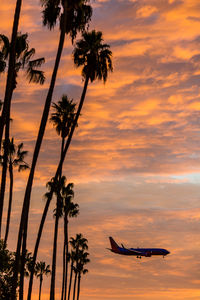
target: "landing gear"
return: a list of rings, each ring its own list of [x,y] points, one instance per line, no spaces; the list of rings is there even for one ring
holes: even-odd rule
[[[141,259],[141,256],[137,256],[137,258]]]

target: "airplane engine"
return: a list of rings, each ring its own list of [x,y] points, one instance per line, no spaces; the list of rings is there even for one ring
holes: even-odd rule
[[[147,251],[149,252],[146,252],[145,256],[147,257],[151,257],[152,253],[151,255],[151,251]]]

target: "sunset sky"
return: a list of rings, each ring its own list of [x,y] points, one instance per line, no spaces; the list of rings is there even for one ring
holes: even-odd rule
[[[91,263],[87,265],[90,272],[82,279],[81,300],[200,300],[200,127],[200,4],[198,0],[92,0],[93,14],[90,29],[102,30],[105,43],[110,44],[113,55],[114,72],[110,75],[105,85],[101,82],[90,83],[81,117],[63,171],[69,182],[74,182],[75,200],[80,206],[80,215],[70,223],[70,237],[80,232],[88,239]],[[20,31],[28,34],[29,45],[37,50],[34,58],[45,57],[46,61],[43,68],[47,80],[43,86],[29,84],[24,73],[19,76],[17,88],[14,93],[11,116],[13,120],[11,130],[16,143],[24,142],[24,149],[30,151],[26,161],[31,162],[32,155],[57,48],[59,32],[57,27],[51,32],[42,26],[40,1],[24,0],[21,13]],[[42,146],[32,193],[29,232],[28,249],[32,252],[44,204],[43,196],[46,191],[45,185],[54,174],[60,153],[60,139],[49,122]],[[74,68],[71,55],[73,48],[67,37],[52,102],[58,101],[62,95],[66,94],[78,103],[83,85],[81,70]],[[172,253],[164,259],[161,257],[137,259],[133,257],[118,256],[105,249],[109,247],[109,236],[128,247],[159,247],[167,249]],[[28,171],[21,174],[15,173],[14,211],[12,218],[12,226],[8,244],[8,249],[15,250],[21,208]],[[39,255],[39,259],[51,264],[54,219],[51,214],[56,204],[53,200],[43,236]],[[15,4],[15,0],[1,1],[0,18],[0,32],[10,37]],[[56,291],[59,296],[61,284],[62,222],[60,222],[60,234]],[[0,76],[0,99],[3,99],[6,74]],[[49,279],[45,279],[42,299],[47,300],[49,291]],[[35,280],[33,300],[37,299],[39,282]]]

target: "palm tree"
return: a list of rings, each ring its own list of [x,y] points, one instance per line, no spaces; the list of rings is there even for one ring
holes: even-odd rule
[[[61,136],[62,140],[61,145],[61,157],[62,155],[63,149],[66,137],[67,137],[71,128],[73,120],[74,120],[75,116],[75,108],[76,104],[71,100],[68,99],[67,95],[63,95],[60,101],[58,101],[58,104],[54,103],[53,102],[52,108],[53,106],[54,111],[51,116],[50,121],[52,122],[56,129],[57,133]],[[35,263],[36,261],[38,248],[42,230],[46,217],[48,210],[49,205],[51,201],[54,189],[53,188],[53,181],[50,186],[51,190],[47,195],[46,193],[46,206],[45,206],[37,239],[33,257]],[[32,288],[33,281],[33,277],[34,275],[33,270],[31,273],[29,283],[28,297],[30,297]],[[60,170],[60,175],[62,172],[62,170]],[[68,194],[70,194],[69,189],[68,190]],[[72,185],[71,189],[71,191],[73,187]]]
[[[83,39],[77,43],[77,50],[74,51],[74,61],[77,66],[83,66],[82,74],[85,79],[85,82],[79,105],[74,122],[72,126],[61,157],[56,173],[54,177],[57,180],[62,169],[65,157],[71,142],[74,131],[77,125],[78,121],[84,101],[86,93],[89,80],[92,82],[96,79],[106,81],[108,75],[108,71],[113,71],[111,57],[112,53],[109,49],[109,45],[105,44],[102,44],[102,33],[100,32],[93,31],[90,33],[83,33]],[[53,193],[53,190],[52,190],[44,210],[39,229],[34,252],[36,258],[37,257],[37,253],[43,229],[44,224]],[[31,285],[29,292],[29,297],[27,300],[31,300],[30,296],[32,287]],[[93,46],[92,40],[95,44]],[[87,46],[85,49],[84,51],[85,46]]]
[[[70,189],[73,187],[73,184],[68,184],[66,187],[66,180],[65,176],[63,176],[56,182],[54,181],[53,183],[56,188],[55,192],[57,199],[55,213],[55,220],[54,239],[53,253],[52,260],[52,270],[51,283],[50,296],[50,300],[54,300],[55,298],[55,287],[56,267],[56,263],[57,245],[58,225],[59,219],[63,214],[64,199],[68,199],[73,193],[74,192]]]
[[[48,276],[51,272],[50,269],[50,265],[46,265],[46,263],[42,261],[41,261],[37,263],[35,267],[35,271],[36,277],[40,279],[39,294],[39,300],[41,299],[41,292],[42,288],[43,278],[44,275]]]
[[[11,104],[10,103],[12,96],[13,91],[12,86],[13,86],[15,65],[16,49],[16,44],[18,28],[21,9],[22,0],[17,0],[16,3],[15,11],[12,30],[12,34],[10,46],[9,57],[8,69],[6,87],[5,91],[4,104],[2,114],[0,120],[0,151],[2,142],[3,132],[6,121],[9,122],[10,116],[10,108]],[[5,66],[5,61],[3,65],[3,70]]]
[[[4,241],[6,245],[9,231],[10,219],[12,206],[13,190],[13,167],[18,167],[18,172],[25,170],[29,168],[28,164],[24,161],[24,159],[28,152],[23,150],[23,143],[20,143],[17,147],[14,143],[14,139],[12,138],[9,142],[8,160],[7,163],[9,171],[10,181],[9,196],[9,200],[7,216],[6,228],[5,232],[5,236]],[[4,156],[0,156],[1,162],[2,163]]]
[[[70,299],[71,286],[73,273],[74,271],[75,273],[74,285],[73,300],[75,299],[75,295],[77,278],[77,272],[78,258],[80,251],[83,251],[88,249],[87,240],[81,235],[83,234],[77,234],[75,239],[71,237],[70,241],[71,249],[72,247],[71,256],[71,269],[69,285],[68,292],[68,300]],[[74,267],[74,262],[76,262],[76,267]]]
[[[66,300],[67,292],[67,285],[68,265],[68,261],[69,263],[68,256],[68,222],[69,224],[68,218],[71,217],[69,218],[77,217],[77,216],[79,213],[79,206],[77,203],[73,203],[72,200],[74,193],[72,189],[73,188],[73,184],[68,184],[68,186],[66,188],[63,206],[64,213],[64,236],[63,255],[63,275],[62,290],[62,294],[61,299],[62,299]]]
[[[68,260],[71,261],[70,276],[69,280],[68,295],[68,300],[70,299],[71,288],[72,282],[73,271],[75,270],[74,266],[75,258],[75,251],[71,250],[70,254],[69,252],[68,255]]]
[[[62,140],[61,147],[61,157],[63,152],[66,138],[68,136],[74,121],[75,115],[75,109],[76,105],[73,100],[69,100],[67,95],[63,95],[60,101],[57,102],[59,104],[53,103],[52,108],[53,106],[54,111],[51,115],[50,121],[51,121],[56,129],[57,133],[61,136]],[[64,208],[64,237],[63,260],[63,273],[62,294],[61,299],[63,299],[65,293],[65,299],[66,297],[67,275],[67,262],[66,256],[68,252],[68,237],[67,239],[68,231],[68,215],[71,211],[71,216],[74,216],[78,214],[77,207],[71,202],[71,198],[74,196],[73,189],[73,184],[68,184],[66,188],[65,195],[66,193]],[[63,172],[60,170],[60,174]],[[71,208],[70,206],[71,203]]]
[[[82,250],[82,251],[79,252],[78,259],[77,269],[78,277],[77,295],[77,300],[79,300],[80,290],[81,275],[83,274],[84,276],[88,271],[88,269],[84,268],[85,265],[91,261],[88,258],[89,253]]]
[[[76,46],[73,52],[74,62],[77,67],[83,66],[82,73],[83,79],[85,80],[83,90],[72,128],[71,129],[66,143],[63,152],[56,174],[55,178],[59,175],[59,171],[62,167],[64,160],[72,139],[75,128],[77,125],[78,121],[82,108],[84,102],[89,81],[92,82],[96,80],[96,79],[101,80],[105,83],[107,79],[109,71],[113,71],[112,63],[111,56],[112,58],[112,53],[108,44],[103,44],[102,32],[97,32],[94,30],[90,32],[83,32],[83,38],[76,43]]]
[[[15,90],[17,83],[17,79],[18,73],[20,69],[26,69],[27,78],[29,79],[29,82],[33,82],[43,84],[45,79],[44,72],[37,69],[44,62],[44,58],[34,59],[36,60],[31,60],[35,53],[35,49],[33,48],[29,49],[29,45],[27,39],[29,35],[18,33],[16,42],[15,51],[16,49],[15,66],[12,89]],[[9,151],[9,132],[10,122],[6,124],[5,136],[4,149],[4,155],[5,157],[2,172],[1,184],[0,193],[0,234],[1,230],[2,219],[4,200],[6,181],[7,165],[6,163],[8,159],[7,155]],[[8,58],[11,46],[8,38],[4,35],[0,35],[1,51],[5,63]]]
[[[18,236],[18,240],[16,252],[16,270],[14,275],[13,294],[15,293],[17,284],[17,269],[18,271],[20,253],[22,241],[22,235],[24,242],[23,249],[27,248],[26,247],[28,220],[31,193],[35,169],[39,153],[45,130],[55,84],[58,69],[64,44],[65,34],[69,34],[73,41],[79,31],[80,32],[85,31],[85,27],[91,19],[92,9],[90,5],[88,5],[89,0],[59,0],[55,1],[49,0],[42,0],[42,4],[44,8],[43,13],[43,24],[47,26],[51,29],[56,25],[57,20],[60,20],[60,36],[57,54],[50,84],[44,108],[39,130],[37,139],[34,151],[32,163],[30,172],[26,188],[23,205],[21,216],[20,226]],[[28,299],[30,300],[30,294]]]
[[[64,180],[66,179],[62,178],[57,182],[54,181],[54,185],[58,187],[54,189],[57,199],[56,204],[55,215],[54,213],[55,219],[54,238],[53,246],[52,265],[51,283],[50,292],[50,300],[54,300],[55,298],[55,286],[56,268],[56,264],[57,246],[58,226],[59,222],[59,218],[61,218],[62,214],[63,201],[61,193],[62,193],[61,190],[63,188]]]

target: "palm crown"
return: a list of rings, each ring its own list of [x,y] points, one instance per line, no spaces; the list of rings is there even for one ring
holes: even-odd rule
[[[88,23],[91,18],[92,13],[92,9],[90,5],[88,5],[89,1],[90,0],[41,0],[42,5],[44,9],[43,10],[43,22],[44,26],[46,26],[50,29],[54,28],[59,18],[61,23],[62,22],[63,16],[62,11],[62,7],[64,7],[64,2],[67,1],[67,17],[66,30],[65,28],[66,34],[70,34],[72,41],[73,41],[77,34],[77,32],[84,31],[85,29],[86,24]]]
[[[44,62],[44,58],[34,59],[36,60],[31,60],[35,53],[35,49],[33,48],[29,49],[28,36],[29,35],[25,34],[18,33],[16,43],[16,52],[15,73],[15,81],[13,85],[14,89],[16,86],[16,80],[17,74],[20,69],[22,69],[26,68],[27,77],[29,80],[29,82],[33,82],[43,84],[45,80],[44,72],[40,70],[36,69],[37,68],[41,66]],[[6,61],[8,57],[10,50],[10,43],[8,37],[2,34],[0,34],[0,43],[1,47],[0,54],[0,72],[4,71],[6,67]]]
[[[14,143],[14,138],[13,138],[9,141],[8,150],[8,163],[9,165],[18,166],[18,170],[19,172],[27,169],[28,168],[29,168],[28,164],[24,161],[25,156],[27,155],[28,151],[24,151],[23,148],[23,143],[20,143],[17,147]],[[0,162],[2,163],[4,156],[2,156],[4,155],[0,156]],[[3,144],[4,146],[5,144],[5,140]],[[5,146],[2,147],[5,148]]]
[[[68,99],[67,95],[63,95],[60,101],[58,101],[58,104],[54,103],[53,102],[52,106],[55,112],[52,113],[51,116],[50,120],[56,128],[57,133],[63,138],[67,138],[65,137],[68,136],[70,129],[72,126],[75,116],[75,109],[76,105],[77,104],[73,103],[73,99],[71,100]]]
[[[38,262],[35,267],[35,273],[37,278],[40,278],[44,276],[42,275],[47,275],[51,273],[50,269],[50,265],[46,265],[46,263],[42,261],[40,262]]]
[[[74,62],[77,67],[83,66],[82,73],[83,78],[89,78],[92,83],[96,79],[103,80],[104,82],[107,80],[108,72],[113,70],[111,56],[112,58],[112,53],[108,44],[103,44],[102,32],[94,30],[90,32],[84,32],[82,36],[83,38],[77,42],[73,54]]]

